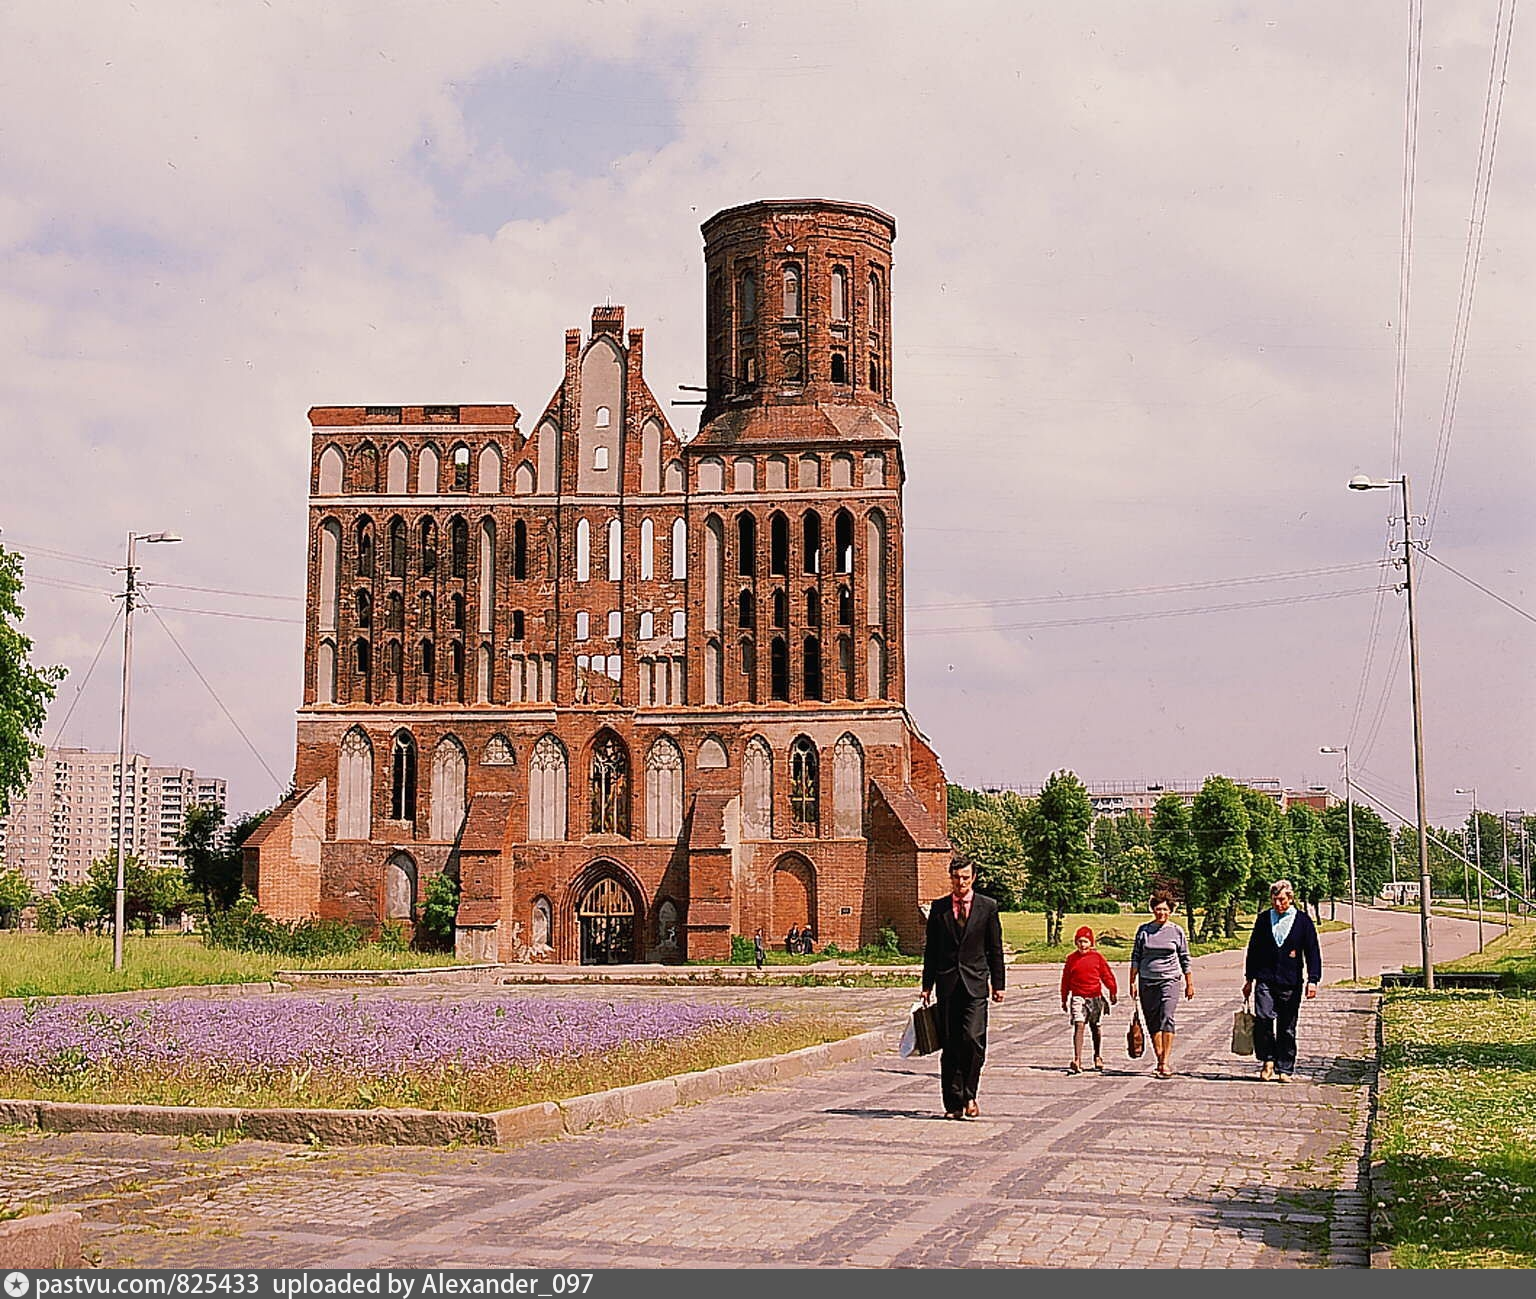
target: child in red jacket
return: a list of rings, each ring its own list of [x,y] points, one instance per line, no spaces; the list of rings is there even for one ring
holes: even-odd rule
[[[1069,1013],[1073,1029],[1073,1060],[1067,1072],[1078,1075],[1082,1072],[1081,1057],[1086,1027],[1091,1030],[1093,1045],[1093,1069],[1103,1072],[1101,1020],[1108,1006],[1117,1003],[1118,991],[1113,971],[1095,946],[1095,935],[1090,927],[1082,926],[1075,933],[1075,951],[1066,958],[1061,983],[1062,1008]],[[1107,1005],[1104,994],[1106,988],[1108,993]]]

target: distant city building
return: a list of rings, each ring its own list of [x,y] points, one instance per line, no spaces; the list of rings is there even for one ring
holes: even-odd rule
[[[0,818],[0,865],[20,870],[36,891],[49,893],[62,884],[83,881],[93,861],[115,853],[119,810],[118,755],[70,748],[48,748],[34,766],[26,792],[12,802],[9,818]],[[227,782],[183,767],[154,766],[146,756],[131,755],[125,843],[128,852],[157,868],[180,864],[176,846],[187,808],[198,803],[226,806]]]
[[[1119,816],[1129,812],[1150,821],[1157,802],[1169,793],[1176,794],[1187,805],[1192,805],[1203,784],[1203,780],[1161,783],[1117,781],[1084,782],[1096,817]],[[1290,790],[1285,788],[1280,780],[1271,778],[1251,779],[1233,778],[1235,784],[1263,793],[1272,799],[1284,810],[1298,804],[1304,804],[1320,812],[1339,800],[1325,789]],[[1041,785],[982,785],[982,792],[990,794],[1012,792],[1034,798],[1040,791]]]

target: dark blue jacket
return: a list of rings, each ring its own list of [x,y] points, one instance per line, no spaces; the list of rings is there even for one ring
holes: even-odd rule
[[[1283,948],[1275,945],[1269,909],[1267,907],[1257,918],[1248,944],[1245,965],[1245,979],[1262,982],[1272,987],[1299,989],[1303,983],[1303,965],[1305,961],[1306,982],[1316,984],[1321,982],[1321,961],[1317,931],[1311,918],[1298,908],[1293,908],[1295,917]]]

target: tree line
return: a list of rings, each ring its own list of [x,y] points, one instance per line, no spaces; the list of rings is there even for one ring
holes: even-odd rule
[[[1218,774],[1207,778],[1191,804],[1172,792],[1159,798],[1148,821],[1135,812],[1096,818],[1086,788],[1072,771],[1055,772],[1032,799],[1010,792],[995,794],[949,785],[949,838],[976,865],[979,887],[1006,908],[1040,910],[1046,914],[1048,943],[1059,944],[1065,913],[1089,908],[1098,896],[1142,907],[1155,889],[1166,888],[1182,903],[1191,930],[1200,911],[1199,939],[1236,936],[1239,912],[1267,906],[1269,885],[1281,876],[1292,880],[1298,901],[1316,913],[1322,903],[1348,897],[1348,813],[1343,803],[1320,812],[1302,803],[1283,810],[1273,798]],[[1395,843],[1389,826],[1375,811],[1357,802],[1353,806],[1357,892],[1369,899],[1392,877]]]

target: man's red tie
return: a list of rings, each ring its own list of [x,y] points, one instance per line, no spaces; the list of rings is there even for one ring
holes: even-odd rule
[[[965,900],[961,900],[958,904],[958,922],[961,927],[964,927],[968,914],[968,904]]]

